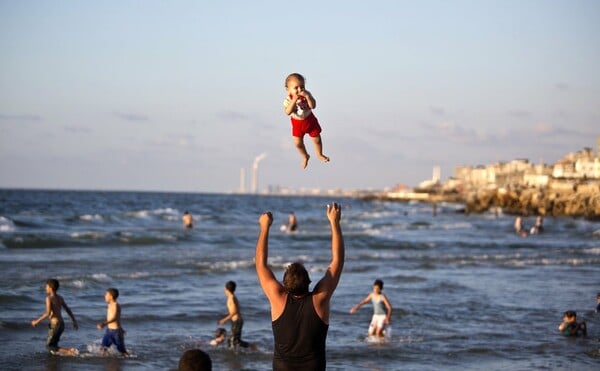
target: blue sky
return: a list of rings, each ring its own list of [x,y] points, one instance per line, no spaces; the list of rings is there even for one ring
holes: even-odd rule
[[[399,183],[414,185],[431,176],[432,166],[441,165],[443,179],[451,175],[456,165],[474,165],[520,158],[553,163],[569,152],[595,146],[600,131],[600,1],[309,1],[297,2],[265,1],[0,1],[0,187],[230,192],[239,189],[241,167],[249,175],[253,159],[263,152],[268,155],[260,164],[260,190],[270,185],[313,188],[385,188]],[[300,168],[300,157],[292,142],[289,120],[283,113],[284,77],[298,71],[307,77],[307,88],[317,98],[316,114],[323,128],[324,151],[332,160],[324,165],[313,156],[306,171]],[[306,138],[309,153],[314,154],[312,143]]]

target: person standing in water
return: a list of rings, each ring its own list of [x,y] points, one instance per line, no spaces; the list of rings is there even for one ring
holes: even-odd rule
[[[287,231],[290,232],[296,231],[298,227],[297,220],[296,216],[295,216],[294,212],[290,212],[289,219],[288,217],[288,222]]]
[[[231,326],[229,342],[229,347],[234,348],[239,346],[245,348],[249,347],[249,344],[241,339],[243,325],[244,323],[241,313],[239,302],[235,294],[237,284],[233,281],[228,281],[225,286],[225,294],[227,298],[227,303],[228,315],[219,320],[217,324],[222,325],[231,320]]]
[[[274,218],[270,212],[263,213],[259,218],[260,231],[257,242],[255,260],[257,275],[261,286],[270,303],[274,343],[273,370],[326,370],[326,340],[330,316],[330,300],[340,280],[345,260],[345,248],[340,224],[341,216],[341,208],[339,204],[327,205],[327,216],[331,229],[331,261],[322,279],[309,292],[310,277],[302,263],[296,262],[289,265],[284,273],[283,282],[278,282],[268,264],[268,247],[269,231]]]
[[[187,229],[193,228],[193,218],[191,214],[186,210],[184,213],[183,218],[182,216],[183,227]]]
[[[47,341],[47,347],[50,352],[54,354],[75,355],[79,353],[76,348],[62,348],[58,346],[58,343],[65,327],[63,318],[61,313],[61,309],[64,308],[70,317],[76,330],[79,328],[76,318],[64,300],[62,296],[56,293],[59,288],[59,281],[55,279],[47,279],[45,288],[47,295],[45,302],[46,302],[46,311],[37,319],[32,321],[31,324],[34,328],[43,320],[46,318],[50,319]]]
[[[373,302],[373,316],[368,330],[369,336],[376,336],[380,338],[384,337],[384,331],[391,321],[391,316],[393,309],[387,297],[382,293],[383,287],[383,281],[379,279],[376,279],[373,285],[373,291],[369,294],[361,301],[356,305],[350,309],[350,314],[354,313],[363,305],[369,302]]]

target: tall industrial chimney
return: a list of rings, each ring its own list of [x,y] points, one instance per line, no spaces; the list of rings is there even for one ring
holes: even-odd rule
[[[258,189],[258,172],[259,162],[265,158],[267,153],[263,153],[261,154],[255,158],[253,165],[252,184],[252,193],[257,193]]]
[[[245,187],[245,168],[241,168],[240,171],[240,187],[239,191],[240,193],[244,193],[246,192]]]

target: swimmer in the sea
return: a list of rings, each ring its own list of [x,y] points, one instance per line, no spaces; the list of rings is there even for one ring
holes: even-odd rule
[[[520,236],[521,237],[527,237],[528,234],[526,229],[525,228],[522,223],[523,219],[523,217],[519,215],[515,220],[514,225],[515,230],[516,234]]]
[[[289,218],[288,221],[287,231],[290,232],[296,231],[298,226],[297,220],[295,215],[294,212],[290,212]]]
[[[563,335],[568,336],[577,336],[581,334],[583,336],[587,335],[587,329],[586,322],[582,321],[581,323],[577,323],[577,316],[576,312],[572,310],[569,310],[564,313],[563,322],[559,326],[559,330]]]
[[[220,327],[215,330],[215,338],[210,341],[210,345],[215,346],[219,345],[223,343],[227,340],[226,336],[226,332],[227,333],[225,328]]]
[[[185,211],[183,217],[182,216],[183,227],[187,229],[192,228],[193,226],[193,218],[191,214],[187,211]]]

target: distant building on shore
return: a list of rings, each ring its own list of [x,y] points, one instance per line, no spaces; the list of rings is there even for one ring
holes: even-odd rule
[[[595,155],[591,148],[585,148],[578,152],[570,153],[553,165],[539,164],[533,164],[527,159],[516,159],[512,161],[486,165],[470,166],[456,166],[454,173],[454,178],[449,180],[446,184],[465,188],[508,187],[529,187],[544,188],[553,183],[568,182],[587,180],[595,180],[600,182],[600,136],[598,136],[598,151]]]
[[[578,179],[600,179],[600,155],[594,156],[593,149],[585,147],[583,150],[569,154],[555,164],[552,175],[555,178]],[[600,138],[599,140],[599,147],[600,145]]]

